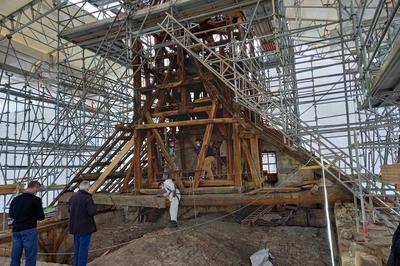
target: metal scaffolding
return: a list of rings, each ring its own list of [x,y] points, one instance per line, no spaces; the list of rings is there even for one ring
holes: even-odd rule
[[[394,186],[383,182],[379,177],[381,165],[399,162],[399,133],[400,110],[395,102],[384,99],[385,103],[378,107],[371,105],[370,88],[377,71],[382,67],[395,43],[400,29],[398,11],[400,1],[358,1],[354,0],[322,1],[277,0],[273,1],[252,0],[240,1],[216,1],[221,5],[206,14],[197,14],[195,9],[185,10],[189,1],[154,1],[80,0],[61,1],[35,0],[0,19],[0,141],[0,182],[6,184],[38,179],[47,187],[42,194],[45,204],[50,203],[74,174],[104,142],[118,123],[130,123],[134,118],[135,104],[140,104],[142,99],[135,96],[135,77],[143,65],[136,57],[152,59],[163,43],[152,39],[151,34],[165,32],[190,54],[194,46],[202,50],[203,57],[193,54],[210,71],[235,92],[239,103],[261,114],[267,124],[284,132],[288,146],[307,149],[315,162],[338,167],[338,172],[325,169],[332,174],[359,199],[366,200],[366,206],[374,210],[388,210],[380,219],[390,220],[399,213],[397,193]],[[196,26],[190,20],[204,16],[212,17],[236,8],[242,8],[247,20],[235,22],[245,30],[244,39],[230,38],[230,42],[210,47],[199,41],[189,28]],[[92,22],[99,26],[85,35],[77,35],[76,28],[83,29]],[[224,58],[216,52],[225,48],[235,52]],[[3,210],[6,211],[8,201],[12,195],[4,196]],[[138,37],[144,45],[138,48],[134,44]],[[152,18],[162,15],[162,19],[154,22]],[[262,24],[266,17],[271,25]],[[344,180],[343,176],[350,176],[351,180]],[[393,205],[385,203],[388,197]]]

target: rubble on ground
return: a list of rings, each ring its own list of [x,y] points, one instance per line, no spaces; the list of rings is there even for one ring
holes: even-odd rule
[[[201,217],[196,220],[186,221],[177,229],[166,228],[149,233],[133,241],[117,250],[96,259],[90,263],[91,266],[130,265],[249,265],[251,254],[263,248],[268,248],[274,257],[273,265],[329,265],[329,248],[327,242],[325,229],[320,228],[279,226],[275,227],[255,227],[245,226],[229,221],[216,221],[209,217]],[[303,262],[298,259],[304,257],[306,253],[307,258]]]

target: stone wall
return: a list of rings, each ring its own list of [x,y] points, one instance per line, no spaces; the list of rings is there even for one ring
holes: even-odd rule
[[[278,181],[274,186],[286,186],[292,183],[299,183],[302,181],[307,180],[314,179],[314,171],[312,170],[310,171],[300,170],[301,163],[289,155],[281,148],[268,142],[263,142],[262,152],[275,152],[277,160]]]

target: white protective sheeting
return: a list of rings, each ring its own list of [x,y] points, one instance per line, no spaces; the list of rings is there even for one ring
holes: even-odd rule
[[[251,265],[254,266],[273,266],[269,259],[273,257],[272,256],[269,251],[269,249],[265,249],[265,248],[256,252],[250,257]]]

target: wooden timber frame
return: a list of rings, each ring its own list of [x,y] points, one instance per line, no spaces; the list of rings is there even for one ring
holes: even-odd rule
[[[246,188],[259,188],[263,185],[261,166],[261,141],[269,135],[256,127],[262,125],[262,120],[258,115],[238,105],[234,100],[234,92],[232,91],[179,46],[171,41],[166,33],[153,33],[154,45],[158,45],[153,65],[146,63],[144,58],[138,57],[132,62],[133,70],[137,70],[133,78],[135,90],[135,111],[132,123],[117,125],[113,134],[76,175],[60,195],[76,188],[81,180],[88,180],[92,182],[90,192],[127,193],[139,193],[141,189],[158,188],[158,183],[166,174],[172,177],[180,188],[191,187],[219,187],[234,186],[238,193]],[[244,29],[238,26],[222,27],[244,19],[242,12],[222,15],[220,20],[210,19],[198,21],[200,26],[193,30],[209,46],[229,43],[232,38],[240,39],[245,35]],[[205,175],[204,167],[208,146],[215,151],[214,172],[215,179],[202,179]],[[195,146],[195,138],[202,138],[202,146],[199,152]],[[221,56],[235,52],[228,48],[220,48]],[[225,145],[226,159],[219,156],[221,145]],[[133,46],[136,51],[141,50],[142,45],[139,38]],[[175,144],[175,155],[171,154],[171,142]],[[201,34],[205,30],[208,34]]]
[[[134,93],[134,115],[130,124],[117,124],[114,132],[91,158],[77,173],[53,202],[54,205],[62,195],[76,189],[80,181],[87,180],[91,182],[90,192],[114,194],[118,193],[139,194],[148,189],[158,189],[160,181],[167,176],[172,177],[181,191],[196,191],[203,189],[222,194],[228,189],[238,193],[261,189],[267,178],[262,168],[262,154],[264,142],[273,143],[302,163],[308,162],[312,154],[300,148],[295,150],[286,145],[283,135],[265,124],[260,115],[242,106],[235,102],[235,93],[218,78],[182,47],[175,43],[166,32],[150,33],[154,50],[151,60],[146,56],[138,56],[132,61]],[[220,56],[231,58],[235,52],[229,44],[232,39],[242,40],[246,31],[236,22],[245,20],[243,12],[231,12],[217,17],[194,21],[198,26],[189,29],[208,47],[218,46]],[[210,146],[216,155],[213,167],[214,179],[204,179],[206,158]],[[139,54],[145,46],[138,37],[132,47],[135,53]],[[202,57],[209,56],[194,45],[192,51]],[[195,142],[198,138],[202,139],[201,149],[196,149]],[[245,47],[247,56],[254,54],[254,49]],[[227,68],[225,76],[234,75]],[[225,150],[226,157],[221,156],[220,150]],[[246,91],[250,95],[257,91]]]

